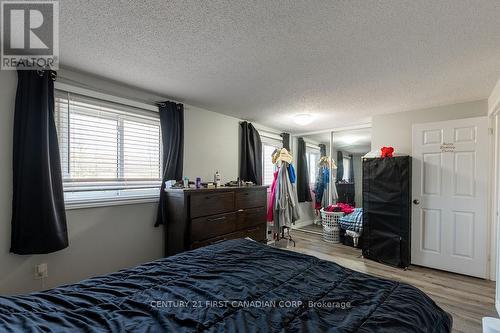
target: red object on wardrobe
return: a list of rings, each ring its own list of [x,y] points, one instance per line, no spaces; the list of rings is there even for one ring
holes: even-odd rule
[[[382,147],[381,150],[381,156],[382,158],[389,157],[393,157],[394,148],[392,147]]]

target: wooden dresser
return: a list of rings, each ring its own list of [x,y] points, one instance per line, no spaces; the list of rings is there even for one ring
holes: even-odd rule
[[[267,186],[249,186],[245,187],[224,187],[213,189],[166,189],[167,223],[165,229],[165,252],[167,256],[230,239],[249,237],[257,241],[265,242],[267,233],[266,215],[267,197]]]

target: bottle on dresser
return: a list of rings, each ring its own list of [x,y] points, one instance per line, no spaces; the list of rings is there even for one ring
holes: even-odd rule
[[[216,173],[214,175],[214,182],[216,187],[220,187],[221,185],[221,176],[219,172],[220,171],[216,171]]]

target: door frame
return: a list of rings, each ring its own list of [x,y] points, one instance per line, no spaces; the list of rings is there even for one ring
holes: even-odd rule
[[[500,244],[500,216],[499,212],[500,208],[500,132],[500,100],[490,108],[489,113],[490,128],[494,135],[491,135],[491,151],[493,158],[490,164],[490,180],[491,178],[490,187],[490,225],[489,223],[490,231],[489,247],[490,253],[489,270],[489,279],[495,281],[500,275],[500,255],[498,255],[498,247]],[[500,313],[500,286],[497,280],[496,286],[495,305],[497,313]]]
[[[490,184],[488,201],[489,207],[488,215],[490,223],[488,225],[488,229],[490,236],[488,240],[489,248],[488,260],[488,275],[490,280],[495,281],[497,276],[500,274],[500,264],[498,261],[500,258],[497,254],[497,244],[500,244],[500,229],[498,229],[499,220],[500,196],[500,137],[499,133],[500,123],[500,103],[493,112],[489,114],[488,119],[489,119],[490,137],[490,154],[493,158],[491,159],[489,171]],[[500,290],[496,293],[500,295]]]

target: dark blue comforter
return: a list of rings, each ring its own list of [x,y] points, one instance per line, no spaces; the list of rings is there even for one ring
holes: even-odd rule
[[[23,296],[0,297],[0,332],[190,332],[194,331],[237,332],[420,332],[450,332],[452,318],[420,290],[407,284],[381,279],[344,268],[336,264],[305,255],[273,248],[247,240],[234,240],[169,257],[115,273],[86,280],[79,283]]]

